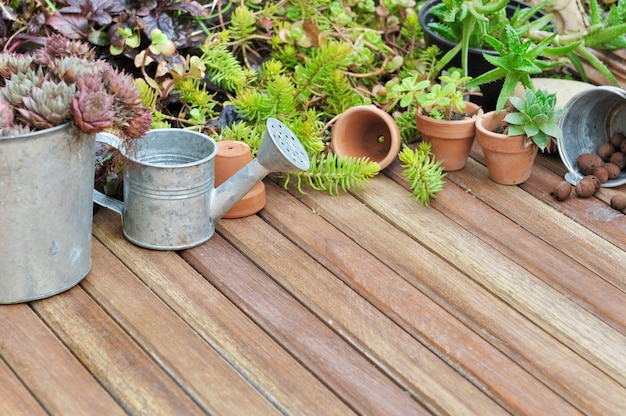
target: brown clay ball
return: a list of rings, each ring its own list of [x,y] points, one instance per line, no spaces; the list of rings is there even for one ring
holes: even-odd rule
[[[561,181],[555,186],[551,194],[555,199],[559,201],[563,201],[569,198],[572,192],[573,187],[569,182],[565,181]]]
[[[612,197],[610,203],[611,207],[619,211],[623,211],[626,207],[626,195],[622,194],[619,194]]]
[[[620,174],[620,170],[618,166],[613,163],[606,163],[603,167],[607,170],[609,179],[613,179],[617,178]]]
[[[604,183],[609,179],[609,175],[608,170],[604,167],[606,166],[598,166],[592,173],[592,175],[597,178],[600,182],[600,183]]]
[[[587,198],[592,196],[597,190],[595,181],[588,176],[586,176],[580,181],[578,183],[575,187],[575,191],[578,196],[582,198]]]
[[[588,175],[583,178],[584,179],[586,179],[592,182],[594,185],[596,189],[595,188],[596,192],[601,187],[601,183],[599,179],[594,175]]]
[[[614,133],[609,140],[609,141],[615,148],[619,149],[621,145],[621,144],[624,140],[626,138],[623,133]]]
[[[582,153],[576,160],[576,164],[580,172],[584,175],[590,175],[596,167],[603,165],[603,161],[597,154],[591,153]]]
[[[621,144],[619,149],[617,149],[623,153],[626,153],[626,140],[623,140]]]
[[[626,154],[625,154],[621,152],[616,152],[611,155],[610,159],[610,163],[613,163],[618,166],[619,169],[622,170],[626,167]]]
[[[603,161],[607,162],[609,161],[611,156],[616,150],[615,146],[609,142],[606,142],[599,146],[597,150],[597,153]]]

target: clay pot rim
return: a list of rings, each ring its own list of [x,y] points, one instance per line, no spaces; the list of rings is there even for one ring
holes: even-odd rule
[[[530,151],[537,147],[538,147],[535,143],[524,135],[519,135],[511,136],[504,134],[494,132],[485,127],[484,122],[487,119],[501,116],[499,114],[495,114],[495,110],[486,113],[477,119],[475,124],[476,128],[476,139],[480,146],[493,149],[498,147],[502,153],[516,152],[521,151],[515,149],[521,149]],[[486,145],[485,140],[488,136],[490,142],[498,144],[495,146],[491,146]],[[506,147],[507,151],[503,151]]]
[[[390,146],[389,151],[385,158],[379,161],[371,160],[379,164],[381,171],[391,164],[395,159],[400,151],[401,143],[401,138],[398,126],[395,120],[390,114],[374,105],[363,104],[351,107],[337,116],[334,122],[334,126],[331,135],[331,141],[330,145],[331,149],[335,154],[339,155],[350,156],[343,152],[342,144],[336,145],[341,142],[337,139],[336,132],[340,129],[337,129],[337,125],[341,125],[343,120],[355,113],[363,112],[367,112],[379,117],[383,120],[388,127],[390,132]]]

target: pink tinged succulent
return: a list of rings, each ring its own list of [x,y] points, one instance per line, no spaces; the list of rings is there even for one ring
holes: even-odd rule
[[[25,72],[14,74],[8,79],[6,79],[4,87],[0,89],[0,93],[7,102],[15,106],[20,106],[22,102],[23,97],[30,95],[31,91],[33,88],[41,85],[45,79],[45,77],[41,71],[34,71],[28,68]]]
[[[94,81],[91,76],[85,76],[84,79],[78,79],[78,96],[73,98],[71,107],[75,124],[83,131],[87,133],[96,133],[113,126],[116,113],[112,108],[113,98],[100,89],[94,89]]]
[[[124,136],[130,138],[139,138],[144,136],[148,130],[150,130],[153,118],[152,112],[144,107],[139,107],[133,111],[133,117],[128,117],[128,122],[121,126],[122,131]]]
[[[0,96],[0,126],[5,127],[9,127],[13,126],[13,122],[14,118],[13,111],[11,105],[7,102]]]
[[[75,87],[67,85],[63,82],[56,83],[48,80],[44,80],[40,87],[34,86],[30,92],[30,95],[22,97],[22,108],[16,108],[22,121],[38,130],[49,128],[63,124],[71,120],[70,105],[75,91]]]
[[[59,34],[53,34],[47,39],[46,44],[43,48],[37,49],[34,53],[34,57],[37,62],[42,65],[49,65],[59,58],[71,56],[85,58],[91,61],[93,60],[94,51],[88,43],[71,40]]]
[[[132,107],[137,106],[142,102],[140,97],[138,88],[136,86],[134,79],[129,75],[127,73],[115,70],[111,70],[108,74],[108,88],[115,97],[117,102],[124,107]]]
[[[33,62],[33,58],[31,56],[15,54],[11,53],[4,53],[0,55],[0,75],[6,79],[10,79],[12,75],[26,72],[30,67]]]

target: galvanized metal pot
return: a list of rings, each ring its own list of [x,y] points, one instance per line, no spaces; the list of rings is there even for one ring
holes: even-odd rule
[[[565,176],[566,180],[575,185],[585,176],[577,169],[576,160],[581,153],[595,153],[600,145],[606,142],[615,133],[626,133],[626,90],[617,87],[607,86],[599,86],[579,92],[568,101],[564,109],[564,113],[559,122],[563,132],[563,137],[557,140],[557,144],[560,157],[568,171]],[[618,178],[608,180],[601,185],[604,187],[616,187],[626,184],[626,172],[621,172]]]
[[[82,280],[91,269],[91,239],[93,214],[92,193],[94,173],[94,136],[81,133],[69,124],[20,136],[0,137],[0,303],[18,303],[44,298],[69,289]]]

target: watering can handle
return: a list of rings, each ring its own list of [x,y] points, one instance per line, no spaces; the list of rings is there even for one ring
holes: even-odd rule
[[[108,196],[93,188],[93,201],[99,205],[110,209],[118,213],[123,216],[125,206],[123,202],[116,199]],[[118,149],[122,143],[120,138],[110,133],[103,132],[96,134],[96,141],[108,144]]]

